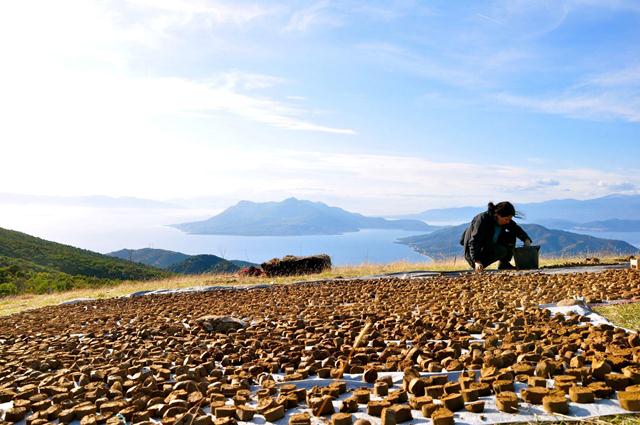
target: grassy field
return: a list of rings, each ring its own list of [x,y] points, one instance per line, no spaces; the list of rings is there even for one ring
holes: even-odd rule
[[[624,304],[595,308],[595,311],[617,325],[632,330],[640,331],[640,303],[631,303],[627,304]]]
[[[228,274],[183,276],[149,281],[126,281],[118,285],[83,289],[39,295],[29,294],[0,298],[0,317],[29,309],[38,308],[80,298],[89,298],[100,299],[123,296],[137,291],[148,290],[187,288],[197,286],[209,286],[273,284],[290,283],[301,281],[313,281],[338,278],[347,278],[387,273],[406,272],[419,270],[432,271],[470,270],[465,261],[460,259],[443,261],[418,263],[400,262],[384,264],[363,264],[351,266],[338,266],[327,272],[312,275],[275,278],[257,277],[240,277]],[[542,258],[541,267],[554,267],[566,264],[577,264],[585,260],[581,258],[560,258],[548,259]],[[609,263],[614,262],[615,258],[601,258],[602,263]],[[626,317],[633,317],[630,313]],[[615,319],[622,319],[621,315]],[[606,314],[614,314],[607,311]]]

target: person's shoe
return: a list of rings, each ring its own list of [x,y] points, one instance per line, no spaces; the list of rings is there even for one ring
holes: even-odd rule
[[[498,270],[516,270],[516,266],[515,268],[511,263],[500,263],[498,267]]]

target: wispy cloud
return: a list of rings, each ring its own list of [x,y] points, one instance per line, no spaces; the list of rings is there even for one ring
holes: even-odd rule
[[[544,113],[562,115],[575,118],[598,120],[620,119],[631,122],[640,122],[640,99],[634,97],[630,98],[622,98],[603,93],[587,95],[571,94],[562,94],[557,96],[539,97],[522,96],[509,94],[497,94],[495,99],[508,105],[524,108]]]
[[[318,25],[329,26],[341,26],[343,23],[341,19],[334,13],[330,13],[330,8],[332,4],[330,0],[319,0],[307,7],[294,11],[291,15],[287,24],[283,29],[287,32],[305,32]]]
[[[640,122],[640,66],[636,65],[606,72],[584,78],[567,88],[558,92],[544,95],[522,95],[503,93],[496,95],[495,99],[506,104],[525,108],[545,113],[565,115],[570,117],[597,120],[622,120],[630,122]]]
[[[461,66],[450,58],[444,58],[436,54],[432,55],[422,54],[410,49],[389,42],[376,42],[374,43],[362,43],[356,46],[368,54],[371,59],[377,61],[390,71],[397,71],[410,74],[418,77],[442,82],[455,87],[478,87],[486,84],[477,74]]]

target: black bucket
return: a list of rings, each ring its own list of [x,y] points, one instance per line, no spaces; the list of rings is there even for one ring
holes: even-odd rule
[[[516,268],[519,270],[539,269],[539,256],[540,246],[530,245],[532,246],[526,246],[518,247],[514,249],[514,257]]]

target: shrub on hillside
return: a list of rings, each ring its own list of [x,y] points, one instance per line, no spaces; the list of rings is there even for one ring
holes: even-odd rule
[[[17,287],[14,284],[10,283],[3,283],[1,284],[0,285],[0,296],[5,296],[14,295],[18,293]]]

